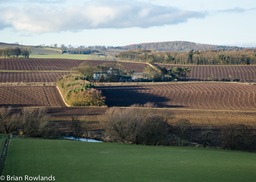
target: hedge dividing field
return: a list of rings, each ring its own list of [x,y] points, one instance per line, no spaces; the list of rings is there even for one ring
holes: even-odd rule
[[[9,175],[22,176],[26,175],[33,176],[54,176],[57,182],[66,182],[75,181],[79,182],[86,181],[140,181],[138,182],[147,181],[198,181],[230,181],[234,182],[239,181],[254,181],[256,177],[255,168],[256,154],[252,153],[224,151],[225,150],[176,147],[157,147],[130,145],[111,143],[83,143],[75,141],[32,139],[13,139],[10,144],[9,150],[4,168],[3,175]]]

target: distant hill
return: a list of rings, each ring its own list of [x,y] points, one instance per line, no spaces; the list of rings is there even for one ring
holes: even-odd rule
[[[244,49],[240,47],[230,46],[223,46],[217,45],[203,44],[191,42],[183,41],[172,41],[170,42],[159,42],[147,43],[135,44],[124,46],[121,48],[128,50],[141,49],[146,50],[165,51],[176,51],[180,52],[193,50],[197,51],[202,50],[225,50]]]
[[[14,43],[6,43],[0,42],[0,49],[13,48],[20,47],[18,48],[28,49],[30,50],[32,55],[47,55],[56,54],[60,54],[61,52],[60,48],[57,48],[45,46],[38,46],[22,45]]]
[[[0,48],[16,47],[21,45],[14,43],[8,43],[0,42]]]

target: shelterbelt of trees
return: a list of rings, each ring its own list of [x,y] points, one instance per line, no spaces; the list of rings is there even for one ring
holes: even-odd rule
[[[115,56],[119,59],[135,61],[139,61],[155,63],[179,64],[185,64],[208,65],[235,65],[240,64],[245,65],[256,64],[256,49],[245,49],[223,50],[216,50],[196,51],[192,50],[185,52],[161,52],[150,50],[143,50],[139,49],[135,50],[124,51]]]
[[[30,50],[22,48],[16,47],[14,48],[8,48],[0,49],[0,57],[20,57],[20,56],[25,58],[29,58],[30,52]]]

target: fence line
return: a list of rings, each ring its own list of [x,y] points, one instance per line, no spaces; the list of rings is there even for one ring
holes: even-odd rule
[[[9,143],[9,136],[7,139],[6,137],[3,148],[1,152],[0,161],[0,176],[2,174],[4,166],[4,164],[7,154]]]

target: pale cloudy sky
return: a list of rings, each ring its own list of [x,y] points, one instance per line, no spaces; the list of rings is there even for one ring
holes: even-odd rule
[[[118,46],[146,42],[174,41],[178,40],[223,45],[256,46],[256,26],[255,22],[256,14],[256,0],[0,0],[0,42],[5,42],[12,43],[17,42],[28,45],[52,44],[79,45],[108,45]]]

